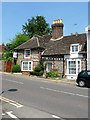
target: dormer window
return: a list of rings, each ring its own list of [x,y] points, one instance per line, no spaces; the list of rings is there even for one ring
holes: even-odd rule
[[[29,49],[25,49],[24,52],[24,58],[30,58],[31,50]]]
[[[71,47],[71,53],[75,53],[79,52],[79,44],[72,44]]]

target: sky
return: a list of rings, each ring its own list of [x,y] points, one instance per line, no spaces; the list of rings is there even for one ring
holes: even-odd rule
[[[27,21],[27,20],[40,15],[45,17],[47,23],[49,23],[50,28],[54,20],[58,19],[62,19],[64,26],[64,35],[71,35],[69,34],[77,32],[80,33],[85,33],[85,28],[88,24],[88,2],[2,2],[2,13],[0,10],[0,15],[2,18],[2,32],[1,30],[2,38],[1,37],[2,41],[3,42],[6,44],[6,43],[10,43],[10,39],[11,41],[15,36],[16,34],[21,33],[22,33],[22,25],[24,25]],[[0,6],[1,8],[1,3]]]

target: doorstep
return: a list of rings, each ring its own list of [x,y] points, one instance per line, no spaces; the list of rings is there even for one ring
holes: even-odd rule
[[[17,75],[22,75],[22,73],[11,73]]]

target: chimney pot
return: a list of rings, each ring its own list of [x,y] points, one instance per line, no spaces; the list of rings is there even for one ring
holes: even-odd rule
[[[56,39],[62,37],[63,35],[63,26],[64,26],[62,22],[62,19],[57,19],[59,20],[54,20],[52,26],[52,39]]]

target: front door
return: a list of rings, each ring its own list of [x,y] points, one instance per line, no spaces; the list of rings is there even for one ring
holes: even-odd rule
[[[47,63],[46,66],[46,72],[50,72],[52,69],[52,63]]]

